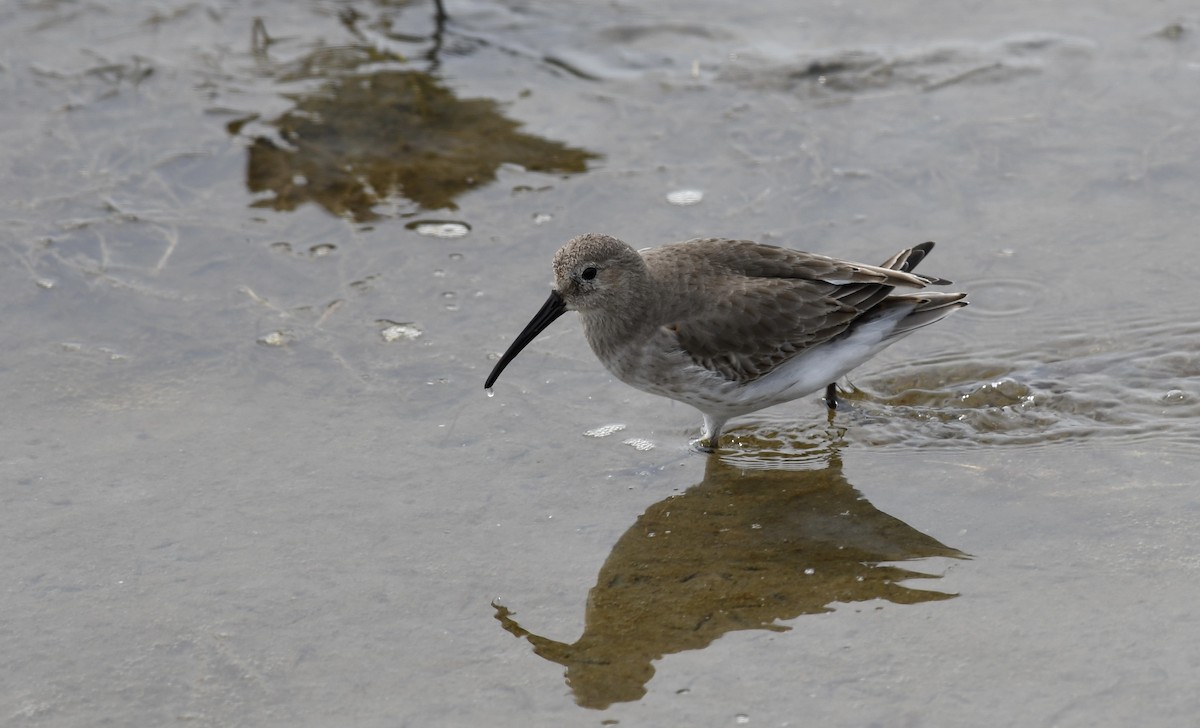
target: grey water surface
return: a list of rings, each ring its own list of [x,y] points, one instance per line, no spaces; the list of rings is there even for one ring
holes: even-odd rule
[[[1200,716],[1200,296],[1200,15],[1192,3],[596,3],[428,2],[15,2],[0,6],[0,574],[0,724],[18,726],[671,726],[1179,726]],[[607,232],[640,247],[705,235],[747,238],[873,263],[924,239],[939,245],[923,267],[969,293],[972,306],[896,345],[840,383],[849,406],[829,417],[817,395],[734,421],[717,455],[690,452],[700,415],[615,382],[589,352],[573,315],[558,321],[508,367],[489,398],[481,384],[497,358],[546,297],[554,249],[585,231]]]

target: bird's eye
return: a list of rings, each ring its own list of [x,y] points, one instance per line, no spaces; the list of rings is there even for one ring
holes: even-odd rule
[[[581,276],[582,280],[594,280],[598,273],[597,268],[589,266],[582,271]]]

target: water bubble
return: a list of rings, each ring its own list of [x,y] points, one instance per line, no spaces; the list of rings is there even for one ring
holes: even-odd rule
[[[547,223],[553,219],[552,215],[545,213],[535,213],[533,216],[533,221],[535,225],[541,225]]]
[[[605,437],[625,429],[627,425],[621,424],[609,424],[588,430],[583,433],[585,436],[599,438]]]
[[[257,342],[264,345],[276,347],[280,347],[285,346],[293,340],[294,336],[292,332],[287,330],[276,330],[258,338]]]
[[[422,335],[423,331],[413,323],[409,322],[397,322],[382,320],[376,323],[387,324],[380,332],[380,333],[385,342],[393,342],[403,340],[414,340]]]
[[[1004,377],[981,385],[972,391],[959,396],[959,400],[967,407],[977,408],[1013,406],[1022,402],[1031,395],[1029,388],[1025,385],[1011,378]]]
[[[667,194],[666,199],[671,204],[682,206],[688,206],[696,204],[702,201],[704,195],[703,191],[695,189],[682,189],[673,191]]]
[[[735,716],[735,723],[739,725],[744,725],[749,723],[750,719],[748,715],[744,714],[739,714]]]
[[[447,239],[459,238],[468,234],[470,227],[465,223],[454,221],[425,220],[427,221],[415,221],[407,224],[405,228],[413,230],[419,234],[425,236]]]
[[[811,567],[809,567],[804,570],[804,574],[810,576],[815,574],[815,569]]]
[[[1187,399],[1187,395],[1183,390],[1177,389],[1172,389],[1163,396],[1163,401],[1170,403],[1178,403],[1183,402]]]
[[[625,440],[624,440],[622,444],[628,445],[640,451],[648,451],[655,448],[654,442],[641,438],[630,438]]]
[[[310,257],[325,257],[333,253],[336,249],[336,245],[324,243],[311,246],[308,251]]]

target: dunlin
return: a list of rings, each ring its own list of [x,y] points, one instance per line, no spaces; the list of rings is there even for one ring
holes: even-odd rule
[[[920,289],[950,281],[911,272],[935,245],[931,241],[901,251],[879,266],[842,261],[825,256],[741,240],[699,239],[638,251],[610,235],[586,234],[569,241],[554,257],[555,286],[546,302],[500,358],[484,384],[488,390],[515,356],[553,321],[570,309],[579,312],[589,346],[612,374],[635,388],[690,404],[703,414],[704,428],[696,447],[711,453],[728,419],[810,394],[825,387],[827,406],[836,408],[836,380],[906,334],[938,321],[966,304],[965,293],[918,292],[892,295],[894,287]]]

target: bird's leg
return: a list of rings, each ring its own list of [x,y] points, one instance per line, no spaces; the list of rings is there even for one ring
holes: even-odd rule
[[[824,400],[829,410],[835,410],[838,408],[838,404],[836,382],[832,382],[826,387]]]
[[[711,454],[717,450],[718,440],[726,418],[719,418],[706,413],[702,413],[704,424],[701,438],[691,443],[694,448],[701,452]]]

